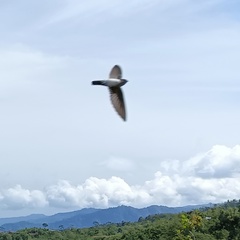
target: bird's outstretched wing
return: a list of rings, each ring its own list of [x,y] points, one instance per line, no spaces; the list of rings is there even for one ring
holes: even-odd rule
[[[122,72],[120,66],[116,65],[111,69],[109,76],[109,78],[121,79],[122,77]]]
[[[117,112],[125,122],[126,120],[126,113],[124,101],[123,95],[122,91],[120,87],[111,87],[109,88],[110,92],[110,95],[111,101],[113,105],[113,106]]]

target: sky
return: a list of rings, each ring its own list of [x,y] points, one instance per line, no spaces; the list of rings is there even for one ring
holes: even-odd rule
[[[125,205],[136,207],[145,207],[153,204],[171,206],[181,206],[193,204],[217,203],[240,198],[240,142],[239,138],[240,106],[240,19],[239,15],[240,5],[239,0],[144,0],[140,1],[132,0],[125,2],[118,0],[84,0],[20,1],[6,0],[0,2],[0,169],[0,217],[10,217],[38,213],[51,214],[89,207],[104,208]],[[130,81],[122,87],[127,109],[127,122],[122,121],[111,105],[108,88],[90,85],[93,79],[107,79],[111,68],[118,63],[123,71],[123,78]]]

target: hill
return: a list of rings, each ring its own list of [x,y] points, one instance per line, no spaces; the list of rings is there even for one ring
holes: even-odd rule
[[[198,205],[179,207],[174,207],[158,206],[154,205],[144,208],[140,208],[140,209],[127,206],[122,206],[105,209],[101,209],[87,208],[80,210],[71,212],[63,213],[58,213],[50,216],[42,215],[32,215],[23,217],[11,218],[0,218],[1,228],[7,231],[16,231],[21,229],[30,228],[34,227],[39,228],[43,227],[43,222],[47,228],[51,229],[68,228],[82,228],[91,227],[97,225],[109,223],[132,222],[138,221],[139,218],[144,218],[150,215],[159,214],[173,214],[181,212],[185,212],[200,208],[208,205]]]

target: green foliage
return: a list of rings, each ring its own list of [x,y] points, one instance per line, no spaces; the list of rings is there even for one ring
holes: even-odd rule
[[[213,208],[201,209],[186,213],[174,214],[161,214],[150,216],[146,218],[139,218],[138,222],[134,223],[124,222],[116,224],[110,223],[104,224],[102,225],[97,222],[94,222],[94,227],[82,229],[77,229],[73,228],[65,230],[63,226],[59,226],[59,230],[47,230],[47,224],[43,223],[43,228],[39,228],[26,229],[15,232],[0,232],[0,240],[31,240],[35,239],[42,240],[92,240],[90,239],[99,240],[159,240],[157,239],[166,240],[235,240],[240,239],[240,201],[233,200],[227,202],[222,205],[217,205]]]

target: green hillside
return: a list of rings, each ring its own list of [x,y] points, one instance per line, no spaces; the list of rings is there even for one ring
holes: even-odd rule
[[[104,225],[100,225],[96,221],[94,227],[82,229],[64,229],[64,226],[59,226],[59,231],[53,231],[42,228],[35,228],[27,229],[11,233],[12,232],[4,232],[4,228],[0,234],[0,240],[29,240],[33,239],[44,240],[46,239],[51,240],[86,240],[90,239],[101,240],[107,239],[112,240],[118,240],[122,239],[131,240],[153,240],[157,239],[168,240],[188,240],[192,239],[213,240],[234,240],[240,239],[240,201],[233,200],[221,205],[215,205],[215,207],[206,209],[196,210],[187,213],[173,214],[161,214],[150,216],[146,218],[141,218],[135,223],[124,222],[116,224],[108,223]],[[43,227],[47,227],[47,224],[43,224]]]

